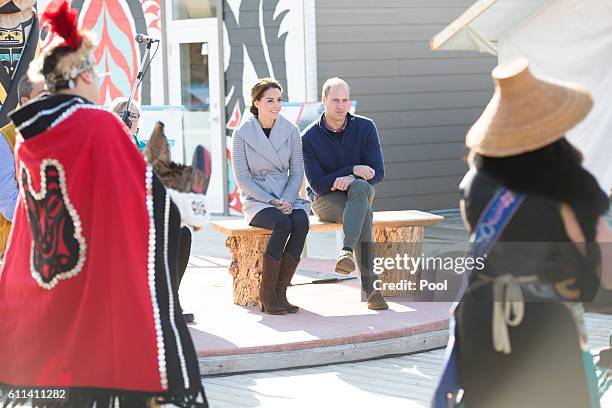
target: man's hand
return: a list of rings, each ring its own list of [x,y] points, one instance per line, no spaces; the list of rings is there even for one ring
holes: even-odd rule
[[[335,191],[337,190],[342,191],[346,191],[355,179],[355,177],[351,175],[349,176],[339,177],[335,180],[333,185],[331,189],[331,191]]]
[[[366,180],[370,180],[371,179],[375,176],[375,170],[370,167],[366,165],[356,165],[354,166],[353,167],[353,174],[357,176]]]

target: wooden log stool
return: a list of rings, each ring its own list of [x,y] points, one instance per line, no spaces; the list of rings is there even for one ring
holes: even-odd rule
[[[233,278],[233,302],[237,305],[250,306],[257,305],[263,265],[263,258],[269,238],[270,231],[263,229],[249,226],[244,219],[218,220],[211,223],[214,228],[227,236],[226,245],[230,249],[232,261],[229,270]],[[373,219],[373,241],[376,243],[374,257],[394,257],[398,254],[419,257],[421,250],[421,244],[425,226],[437,224],[443,222],[444,217],[414,210],[392,211],[375,212]],[[382,282],[399,282],[403,280],[413,280],[418,279],[418,273],[411,274],[409,270],[388,270],[381,275]],[[316,216],[310,216],[310,233],[342,230],[342,224],[321,222]],[[383,296],[407,296],[406,291],[398,290],[382,290]]]

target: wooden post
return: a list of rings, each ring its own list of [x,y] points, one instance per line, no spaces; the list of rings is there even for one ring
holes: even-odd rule
[[[423,226],[411,227],[378,227],[374,224],[373,233],[373,241],[376,243],[374,257],[395,258],[398,254],[403,257],[405,253],[409,257],[419,257],[421,253],[424,230]],[[382,273],[380,277],[383,283],[400,282],[404,280],[416,282],[418,285],[420,270],[411,275],[411,270],[398,269],[400,270],[388,270]],[[405,290],[381,290],[383,296],[396,297],[413,297],[418,294],[418,290],[411,291]]]
[[[226,238],[226,247],[230,250],[232,259],[229,271],[233,278],[233,300],[234,304],[244,306],[252,306],[258,304],[259,295],[265,250],[269,240],[270,235],[238,236]]]

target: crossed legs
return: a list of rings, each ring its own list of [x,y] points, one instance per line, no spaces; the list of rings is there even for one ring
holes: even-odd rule
[[[343,249],[353,252],[360,270],[362,287],[366,293],[371,291],[373,280],[376,279],[371,266],[362,249],[362,243],[368,243],[372,241],[372,232],[373,212],[371,206],[376,190],[366,181],[358,179],[351,184],[346,192],[340,191],[335,191],[315,198],[313,205],[313,210],[322,221],[339,223],[343,225],[344,238]]]

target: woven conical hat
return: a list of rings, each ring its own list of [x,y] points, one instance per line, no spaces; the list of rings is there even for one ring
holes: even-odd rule
[[[527,60],[521,59],[507,65],[500,65],[493,70],[492,75],[495,85],[494,95],[480,117],[469,130],[466,137],[466,146],[481,155],[492,157],[502,157],[515,155],[539,149],[564,137],[565,133],[585,118],[591,109],[593,103],[589,91],[580,85],[534,76],[529,70]]]

